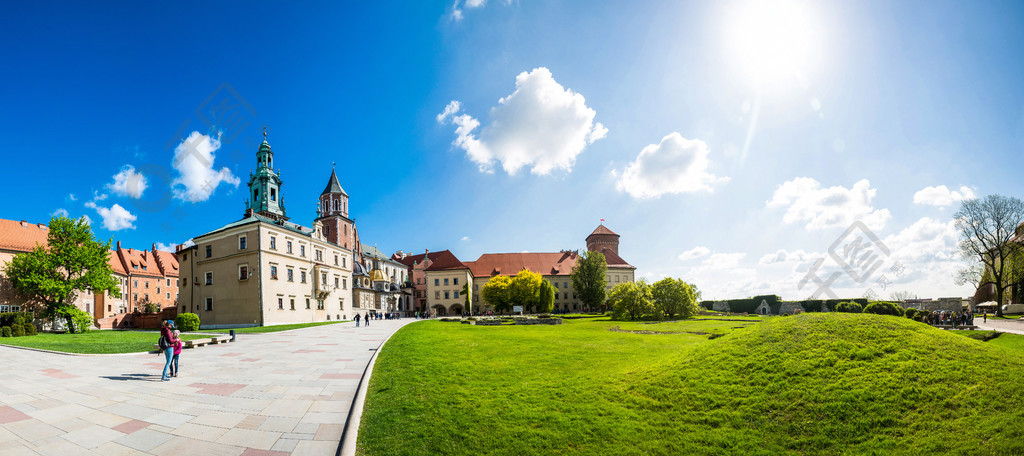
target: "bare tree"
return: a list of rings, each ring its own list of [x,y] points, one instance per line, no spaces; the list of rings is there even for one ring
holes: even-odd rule
[[[997,195],[989,195],[982,199],[970,199],[962,201],[960,210],[954,216],[959,236],[961,254],[966,258],[976,258],[981,262],[985,279],[978,285],[994,284],[996,289],[997,303],[996,315],[1001,317],[1004,292],[1016,278],[1016,268],[1012,265],[1014,257],[1022,250],[1019,241],[1015,236],[1015,230],[1024,220],[1024,202],[1016,198]],[[964,274],[974,274],[976,271],[969,271]]]
[[[902,302],[913,299],[917,299],[918,297],[916,294],[909,291],[895,291],[891,293],[890,297],[893,301]]]

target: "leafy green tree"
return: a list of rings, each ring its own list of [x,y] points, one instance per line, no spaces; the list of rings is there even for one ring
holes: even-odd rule
[[[541,275],[525,269],[517,274],[512,280],[509,290],[510,297],[514,305],[522,305],[525,309],[537,307],[541,285],[544,281]]]
[[[1004,293],[1006,289],[1021,279],[1022,268],[1016,267],[1016,262],[1011,260],[1023,250],[1021,244],[1013,240],[1017,226],[1024,222],[1024,201],[1016,198],[997,195],[989,195],[982,199],[968,199],[962,201],[960,209],[954,216],[955,223],[959,236],[959,245],[962,256],[976,259],[984,265],[985,275],[992,277],[984,285],[991,284],[995,286],[997,305],[996,315],[1001,317]]]
[[[890,315],[900,317],[904,316],[904,309],[898,304],[890,302],[880,301],[872,302],[862,310],[864,313],[868,313],[884,315]]]
[[[571,276],[574,291],[584,306],[594,310],[604,306],[606,298],[607,275],[607,263],[604,255],[599,252],[589,251],[580,255],[572,271]]]
[[[509,292],[512,283],[512,279],[507,276],[498,275],[490,279],[481,289],[481,295],[484,300],[492,305],[495,312],[502,313],[510,311],[512,307],[512,301]]]
[[[835,311],[845,313],[862,313],[862,308],[859,303],[848,301],[844,301],[846,302],[841,302],[836,305]]]
[[[72,331],[79,332],[89,329],[75,324],[76,309],[73,303],[80,292],[90,288],[94,293],[107,293],[115,297],[120,297],[120,292],[108,261],[110,253],[111,239],[102,244],[95,238],[88,223],[83,219],[75,220],[57,215],[50,220],[47,246],[38,246],[31,251],[15,255],[2,271],[11,280],[13,288],[21,294],[42,304],[44,317],[51,319],[64,318]]]
[[[681,279],[665,278],[651,285],[652,298],[656,313],[672,319],[677,315],[684,318],[692,316],[697,313],[697,305],[698,293],[694,287]]]
[[[556,291],[553,285],[548,280],[542,280],[541,287],[539,291],[538,303],[535,310],[539,313],[550,313],[553,309]]]
[[[627,314],[632,321],[654,311],[651,292],[651,287],[644,279],[634,282],[624,282],[617,285],[612,289],[609,298],[609,302],[613,310],[613,317],[616,319],[623,319]]]

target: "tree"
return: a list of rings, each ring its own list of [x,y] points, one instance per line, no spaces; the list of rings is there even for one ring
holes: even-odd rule
[[[50,219],[47,246],[36,246],[32,251],[15,255],[3,269],[4,274],[11,280],[13,286],[19,293],[44,305],[43,316],[50,319],[64,319],[72,332],[79,332],[89,329],[81,327],[81,317],[77,326],[75,316],[83,313],[73,305],[79,292],[89,289],[94,293],[108,293],[115,297],[120,297],[120,292],[108,261],[112,239],[102,244],[95,238],[85,218],[74,220],[60,215]]]
[[[913,299],[917,299],[918,297],[917,295],[911,292],[907,291],[895,291],[890,294],[890,296],[893,301],[902,302]]]
[[[613,317],[616,319],[622,319],[625,315],[629,315],[630,320],[634,320],[654,310],[651,293],[651,288],[644,279],[634,282],[626,282],[616,285],[612,290],[609,296],[609,302],[613,310]]]
[[[651,285],[651,290],[654,307],[658,313],[666,315],[669,319],[673,319],[677,314],[684,318],[694,315],[697,311],[697,293],[695,288],[681,279],[665,278]]]
[[[472,294],[471,281],[467,281],[463,288],[463,293],[465,302],[464,309],[472,316],[472,306],[471,302]]]
[[[514,305],[521,305],[525,309],[537,306],[541,285],[544,281],[541,275],[525,269],[517,274],[512,280],[509,289],[509,295],[510,299]]]
[[[556,291],[553,285],[548,280],[543,280],[539,292],[537,307],[537,313],[550,313],[553,309]]]
[[[890,315],[900,317],[904,316],[904,309],[898,304],[890,302],[880,301],[872,302],[863,309],[863,313],[867,313],[883,315]]]
[[[980,285],[994,284],[997,300],[996,316],[1002,316],[1003,297],[1005,289],[1020,279],[1018,268],[1012,266],[1010,259],[1019,253],[1021,246],[1015,238],[1015,230],[1024,220],[1024,202],[1016,198],[997,195],[989,195],[982,199],[968,199],[961,202],[960,210],[953,215],[960,240],[959,247],[963,257],[979,259],[985,268],[985,274],[991,274],[991,280]]]
[[[482,298],[493,306],[496,312],[503,313],[511,310],[512,306],[509,291],[512,280],[507,276],[499,275],[491,278],[481,289]]]
[[[607,273],[607,264],[604,255],[599,252],[589,251],[580,255],[571,273],[573,288],[576,294],[585,307],[596,309],[604,305],[606,299]]]

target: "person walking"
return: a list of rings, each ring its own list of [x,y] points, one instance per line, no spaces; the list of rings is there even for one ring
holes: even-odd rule
[[[172,334],[174,337],[172,346],[173,350],[172,359],[170,366],[170,377],[177,377],[179,372],[179,356],[182,350],[183,344],[181,339],[179,330],[174,330]]]
[[[370,316],[368,312],[367,312],[364,319],[366,323],[367,328],[369,325]]]
[[[357,313],[354,318],[354,319],[356,323],[356,327],[359,327],[360,325],[360,321],[361,317],[360,314]]]
[[[987,312],[983,313],[983,320],[986,324],[987,322]]]
[[[171,326],[169,321],[165,321],[161,328],[161,336],[159,346],[165,357],[165,365],[162,372],[162,381],[169,381],[168,370],[170,366],[173,354],[173,335],[170,328]]]

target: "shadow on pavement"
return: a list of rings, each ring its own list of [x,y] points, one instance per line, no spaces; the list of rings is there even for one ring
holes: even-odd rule
[[[112,380],[123,381],[155,381],[159,382],[161,375],[159,374],[122,374],[117,376],[101,376],[100,378]]]

